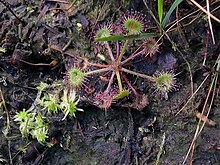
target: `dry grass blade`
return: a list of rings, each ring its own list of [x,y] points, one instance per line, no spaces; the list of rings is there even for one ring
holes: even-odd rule
[[[188,105],[191,100],[196,94],[200,89],[202,86],[206,81],[209,76],[210,75],[207,75],[199,86],[187,101],[183,107],[177,112],[175,116],[177,116],[177,115],[181,113],[179,112],[182,112],[187,105]]]
[[[208,18],[209,25],[211,33],[213,44],[215,44],[215,40],[214,36],[213,31],[211,20],[210,13],[210,9],[209,0],[206,0],[207,6],[207,12],[209,13]]]
[[[200,9],[209,16],[213,19],[219,23],[220,23],[220,20],[216,17],[206,10],[200,5],[195,1],[193,0],[189,0]]]
[[[194,148],[195,142],[203,129],[206,123],[207,122],[203,122],[202,126],[200,128],[200,124],[202,120],[201,117],[197,125],[197,126],[194,136],[194,137],[189,148],[184,160],[182,164],[183,165],[184,165],[187,160],[190,153],[192,154],[190,155],[193,155],[194,151]],[[203,109],[201,114],[203,115],[209,98],[211,93],[211,90],[212,86],[211,86],[207,95],[206,100],[204,104]],[[213,95],[211,102],[207,115],[205,116],[207,119],[210,112],[212,103],[213,103],[214,97]],[[193,156],[191,156],[191,159],[192,159]],[[190,160],[191,163],[192,160]],[[214,96],[214,91],[213,94]],[[215,82],[217,82],[216,80]]]
[[[207,120],[210,113],[212,105],[213,104],[216,92],[216,88],[218,80],[218,72],[220,68],[220,61],[218,56],[217,63],[217,68],[214,76],[210,85],[209,90],[206,97],[201,114],[201,116],[204,116]],[[197,125],[197,126],[193,139],[186,155],[182,164],[183,165],[184,165],[188,158],[191,152],[191,158],[190,162],[192,162],[192,160],[194,152],[194,146],[196,141],[198,137],[201,133],[206,123],[206,119],[205,122],[204,120],[201,126],[200,125],[202,121],[202,119],[201,117]],[[208,101],[211,96],[210,104],[208,108],[208,111],[206,115],[204,115],[207,105]],[[212,92],[212,97],[211,95]]]

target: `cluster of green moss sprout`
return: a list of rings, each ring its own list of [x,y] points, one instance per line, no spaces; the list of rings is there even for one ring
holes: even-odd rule
[[[63,114],[63,118],[60,120],[65,120],[68,115],[72,117],[76,117],[75,116],[76,111],[83,111],[83,110],[77,107],[80,98],[77,99],[76,94],[74,90],[68,91],[66,89],[62,89],[62,82],[61,84],[49,85],[45,83],[41,82],[39,86],[37,87],[38,91],[37,97],[35,101],[29,109],[23,109],[22,111],[16,112],[16,114],[14,117],[14,121],[18,123],[19,125],[19,129],[22,135],[22,137],[27,138],[31,135],[33,139],[38,139],[36,140],[40,143],[49,145],[48,138],[49,138],[48,131],[49,120],[45,120],[50,116],[52,116],[57,114],[61,112]],[[60,98],[59,99],[60,93],[62,93],[62,97]],[[59,89],[57,93],[56,91],[57,86]],[[51,91],[52,88],[52,93]]]

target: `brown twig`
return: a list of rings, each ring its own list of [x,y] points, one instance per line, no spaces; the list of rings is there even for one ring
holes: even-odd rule
[[[34,66],[53,66],[53,65],[51,62],[50,64],[44,63],[37,63],[37,64],[29,62],[24,60],[19,59],[15,59],[26,64]]]

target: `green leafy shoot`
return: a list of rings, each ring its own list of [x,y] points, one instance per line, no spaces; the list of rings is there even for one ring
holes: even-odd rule
[[[118,100],[123,98],[129,95],[130,94],[129,90],[123,90],[115,96],[114,97],[115,100]]]
[[[35,118],[35,123],[37,126],[37,127],[41,128],[47,126],[45,122],[44,121],[45,116],[44,118],[39,112]]]
[[[48,127],[47,122],[46,124],[44,120],[45,116],[44,118],[39,112],[36,117],[35,115],[35,122],[34,120],[35,127],[31,132],[32,137],[38,139],[36,140],[40,143],[45,143],[47,138],[48,138]]]
[[[170,8],[164,18],[162,22],[162,27],[165,27],[166,25],[169,21],[169,19],[170,17],[173,12],[177,7],[183,0],[175,0]]]
[[[22,110],[24,111],[16,112],[16,115],[14,117],[14,121],[20,122],[24,122],[28,120],[29,116],[29,112],[24,109]]]
[[[45,93],[43,98],[38,100],[38,105],[39,103],[42,107],[43,105],[43,109],[47,109],[48,111],[49,112],[58,113],[58,109],[60,108],[58,96],[56,95]]]
[[[152,38],[157,36],[157,34],[153,33],[140,33],[142,34],[132,35],[118,35],[106,37],[99,38],[98,37],[96,41],[99,42],[108,41],[112,41],[127,40],[134,40],[148,38]]]
[[[29,134],[32,128],[34,128],[34,121],[33,114],[31,113],[27,110],[23,109],[23,111],[17,112],[16,111],[16,115],[14,117],[14,121],[18,122],[19,124],[19,129],[22,135],[22,137],[28,137]]]
[[[48,126],[43,119],[44,117],[39,113],[38,112],[37,116],[35,112],[31,112],[27,110],[23,109],[23,111],[17,112],[15,116],[14,117],[14,121],[18,122],[19,126],[19,129],[23,137],[27,138],[30,135],[32,135],[32,137],[37,139],[39,143],[45,143],[47,138],[48,138]]]
[[[62,120],[66,120],[65,119],[67,116],[68,115],[75,117],[76,110],[77,111],[82,111],[84,110],[77,107],[77,106],[80,99],[79,97],[76,101],[76,94],[74,90],[72,90],[68,93],[67,89],[66,91],[65,89],[64,91],[61,104],[60,103],[61,108],[63,111],[63,112],[65,115]]]
[[[29,134],[30,135],[34,138],[36,138],[38,142],[43,143],[45,142],[46,138],[48,138],[48,127],[46,123],[44,122],[43,117],[39,112],[36,116],[36,114],[35,112],[31,112],[27,110],[23,109],[23,111],[17,112],[15,116],[14,117],[14,121],[18,122],[19,126],[19,129],[23,137],[27,138]]]
[[[160,25],[161,27],[162,25],[163,11],[163,0],[159,0],[157,1],[158,3],[158,14]]]
[[[39,127],[41,128],[37,128],[32,131],[32,137],[38,139],[36,140],[40,143],[44,143],[48,137],[48,129],[45,127]]]
[[[49,85],[47,83],[41,82],[39,86],[38,86],[35,88],[39,91],[42,91],[46,89]]]

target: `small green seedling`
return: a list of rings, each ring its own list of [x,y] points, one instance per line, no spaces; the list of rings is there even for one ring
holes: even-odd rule
[[[77,111],[82,111],[84,110],[77,107],[77,106],[80,99],[81,98],[76,99],[76,92],[73,90],[70,91],[68,95],[68,93],[67,90],[64,90],[62,100],[61,98],[62,102],[61,101],[60,106],[62,110],[65,115],[62,120],[66,120],[65,119],[67,116],[68,115],[75,117],[76,110]]]
[[[58,96],[56,95],[45,93],[44,94],[43,98],[38,100],[38,103],[44,108],[42,109],[47,109],[49,113],[58,113],[58,111],[60,108]]]

